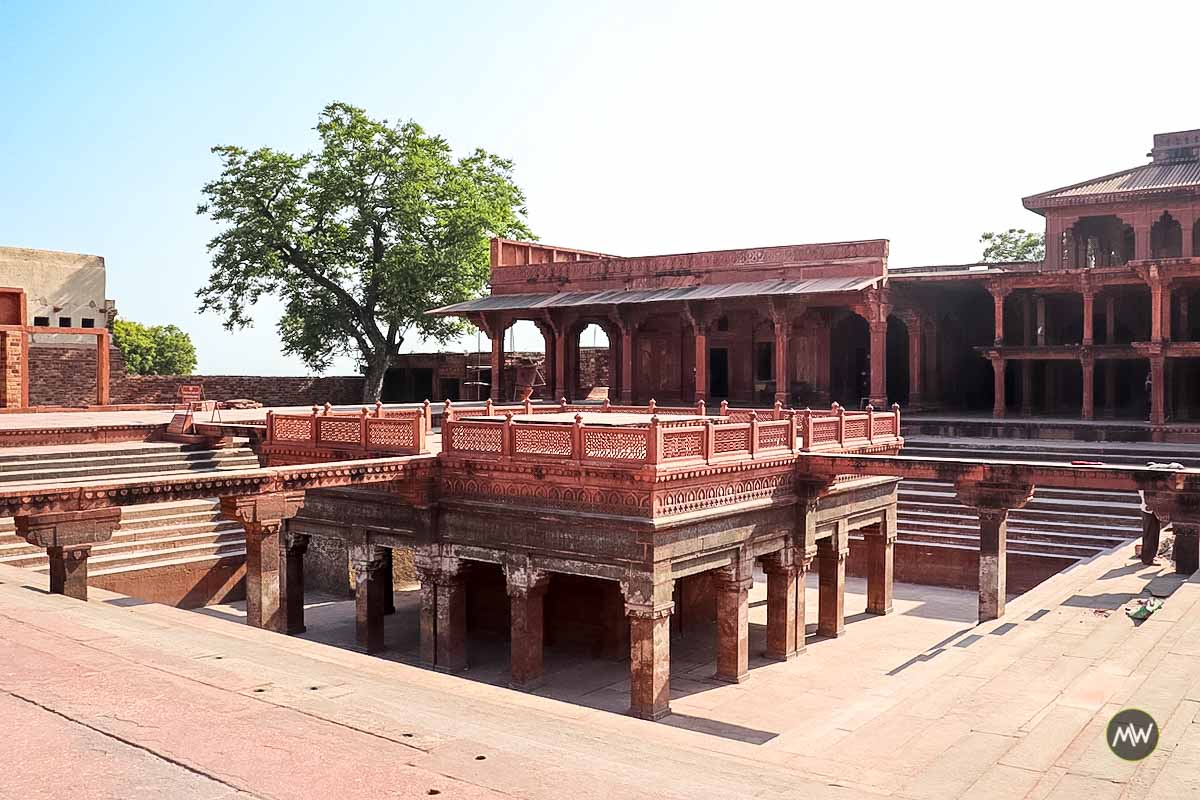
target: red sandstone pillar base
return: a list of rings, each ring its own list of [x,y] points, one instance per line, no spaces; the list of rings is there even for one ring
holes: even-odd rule
[[[76,599],[86,601],[88,592],[87,579],[88,575],[87,562],[90,553],[91,545],[80,545],[72,547],[47,547],[47,553],[49,560],[49,589],[51,594],[60,594]]]
[[[510,598],[510,655],[511,687],[519,689],[533,689],[541,683],[543,675],[544,631],[544,598],[548,583],[548,576],[525,565],[508,565],[506,569],[508,594]]]
[[[386,595],[391,590],[391,577],[386,568],[386,559],[383,548],[367,545],[350,547],[350,563],[356,577],[356,643],[368,653],[381,652],[384,648],[384,618]]]
[[[459,671],[467,667],[465,581],[458,559],[438,557],[431,559],[418,557],[417,567],[421,582],[420,649],[422,663],[439,671],[448,672]]]
[[[879,615],[890,614],[893,608],[894,545],[896,540],[895,526],[884,522],[864,532],[867,551],[867,613]]]
[[[720,681],[739,684],[747,679],[749,667],[749,592],[753,582],[749,565],[717,571],[715,585],[717,608],[717,664],[715,678]]]
[[[791,556],[785,552],[767,560],[764,565],[767,576],[767,643],[764,655],[770,659],[784,661],[794,658],[803,648],[805,625],[803,614],[803,573],[791,560]]]
[[[306,629],[304,611],[304,558],[309,542],[308,536],[285,531],[281,536],[281,545],[284,550],[281,559],[282,576],[280,581],[283,591],[281,599],[286,632],[290,634],[304,633]]]
[[[980,523],[979,585],[978,614],[980,622],[998,619],[1004,615],[1006,600],[1006,543],[1007,509],[982,509],[978,510]]]
[[[818,541],[817,559],[819,575],[818,635],[834,638],[844,635],[845,627],[844,602],[845,596],[845,569],[848,552],[848,534],[840,524],[838,530],[830,537]]]
[[[659,605],[643,606],[626,606],[630,622],[631,666],[630,715],[647,720],[658,720],[670,714],[670,693],[669,684],[670,662],[670,617],[674,607],[673,602]]]

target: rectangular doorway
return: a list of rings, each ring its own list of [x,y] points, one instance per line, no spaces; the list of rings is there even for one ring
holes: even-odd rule
[[[729,394],[729,361],[727,348],[714,348],[709,349],[709,378],[708,397],[713,398],[727,398]]]

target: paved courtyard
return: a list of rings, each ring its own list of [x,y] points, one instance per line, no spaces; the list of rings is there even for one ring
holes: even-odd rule
[[[449,797],[760,797],[1181,798],[1200,794],[1200,583],[1130,562],[1131,546],[1069,570],[1010,603],[1006,619],[975,628],[967,619],[973,598],[967,593],[901,585],[892,617],[860,619],[861,588],[846,602],[851,621],[842,640],[810,640],[807,654],[786,664],[755,663],[748,681],[737,686],[711,683],[710,645],[699,634],[677,639],[672,717],[655,725],[609,712],[626,702],[623,666],[551,652],[545,686],[534,695],[504,689],[504,643],[474,647],[470,680],[398,663],[411,656],[409,595],[389,622],[396,647],[391,660],[232,624],[234,607],[187,612],[100,592],[87,604],[45,594],[37,575],[0,568],[0,714],[23,734],[1,739],[0,797],[62,797],[85,791],[91,797],[216,797],[430,796],[431,790]],[[1112,714],[1128,705],[1145,709],[1162,725],[1159,749],[1141,763],[1123,762],[1108,752],[1102,732]],[[313,603],[308,637],[346,642],[353,638],[349,610],[343,600]],[[1126,618],[1121,607],[1150,588],[1167,596],[1165,608],[1138,626]]]

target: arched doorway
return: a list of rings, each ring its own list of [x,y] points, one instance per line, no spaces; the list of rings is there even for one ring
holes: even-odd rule
[[[867,320],[853,313],[846,313],[833,324],[830,341],[830,382],[831,400],[849,408],[858,408],[869,393],[869,368],[870,334]]]
[[[614,340],[620,341],[606,323],[586,319],[578,322],[574,327],[570,345],[571,349],[567,382],[573,391],[572,397],[577,400],[617,400],[619,391],[616,382],[619,366]]]
[[[1151,231],[1151,258],[1178,258],[1182,256],[1182,229],[1180,223],[1171,216],[1168,212],[1164,212],[1153,225]]]

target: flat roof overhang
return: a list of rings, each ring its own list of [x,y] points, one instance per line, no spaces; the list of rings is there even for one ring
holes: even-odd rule
[[[840,293],[858,291],[877,285],[883,278],[879,276],[857,277],[833,277],[797,280],[776,280],[665,288],[566,292],[492,295],[431,310],[425,313],[438,316],[447,316],[484,312],[601,305],[615,305],[710,300],[765,296],[787,296]]]

